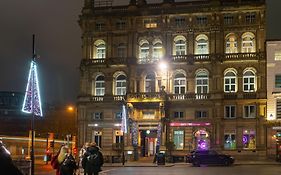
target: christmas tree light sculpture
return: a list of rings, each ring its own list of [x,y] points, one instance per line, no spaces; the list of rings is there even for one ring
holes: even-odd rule
[[[32,60],[29,72],[28,80],[27,84],[26,89],[23,106],[22,107],[22,111],[26,113],[32,113],[37,116],[42,116],[41,100],[40,97],[39,83],[38,79],[36,62]]]

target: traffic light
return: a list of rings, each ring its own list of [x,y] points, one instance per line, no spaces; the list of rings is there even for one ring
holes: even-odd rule
[[[73,148],[73,154],[76,155],[77,153],[77,148],[75,148],[77,147]]]

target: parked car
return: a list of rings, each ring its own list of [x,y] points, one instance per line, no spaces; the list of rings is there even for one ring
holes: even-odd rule
[[[229,155],[221,154],[220,154],[214,150],[196,150],[192,152],[191,152],[189,156],[187,156],[187,162],[194,164],[193,165],[193,166],[208,165],[222,165],[229,166],[233,164],[235,160],[234,158]]]

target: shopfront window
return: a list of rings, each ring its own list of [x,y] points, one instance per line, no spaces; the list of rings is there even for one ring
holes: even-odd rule
[[[236,149],[236,138],[235,131],[231,132],[225,132],[224,137],[224,148],[227,149]]]
[[[254,130],[249,129],[245,129],[244,131],[243,129],[243,148],[246,149],[255,149],[256,147],[256,135]]]
[[[184,131],[180,130],[176,130],[178,131],[174,131],[174,141],[175,147],[177,150],[185,148],[184,147]]]

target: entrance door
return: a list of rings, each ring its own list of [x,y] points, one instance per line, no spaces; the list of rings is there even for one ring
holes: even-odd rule
[[[155,155],[156,151],[157,135],[157,130],[140,130],[141,140],[141,156],[145,157],[150,156],[151,156]]]
[[[195,146],[197,150],[208,150],[210,148],[210,144],[209,133],[205,130],[201,129],[197,131],[196,131],[194,135],[195,137],[195,144],[196,144]]]

